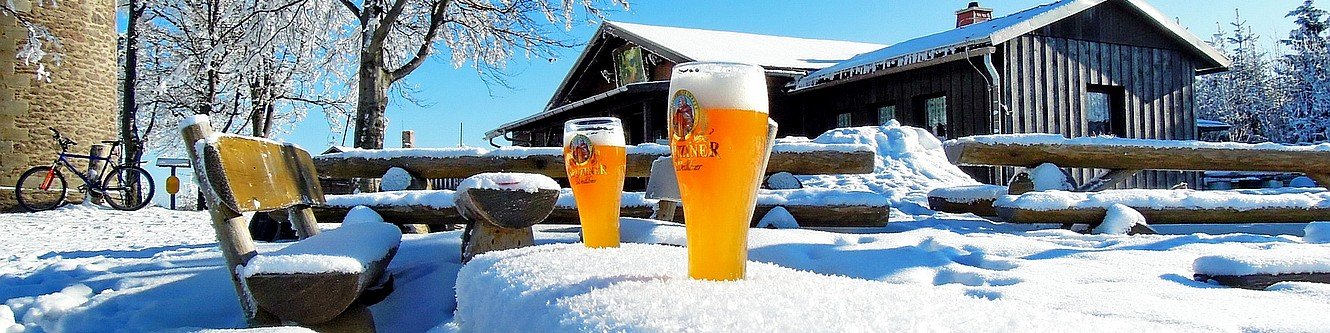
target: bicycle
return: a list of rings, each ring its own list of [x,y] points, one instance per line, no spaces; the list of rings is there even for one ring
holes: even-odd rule
[[[61,146],[61,151],[50,165],[30,168],[19,177],[15,190],[17,202],[24,208],[33,212],[53,209],[66,204],[67,181],[58,167],[62,166],[81,179],[85,184],[78,187],[78,191],[87,195],[100,195],[112,208],[129,211],[143,208],[149,203],[154,191],[154,181],[147,171],[135,165],[123,165],[119,162],[117,149],[123,143],[119,141],[101,141],[112,146],[107,157],[70,154],[67,150],[78,143],[74,140],[63,137],[59,131],[52,127],[48,127],[53,133],[53,138]],[[99,170],[90,170],[88,176],[81,172],[71,163],[69,159],[86,159],[90,164],[102,160],[106,161]],[[109,167],[111,173],[105,173]]]

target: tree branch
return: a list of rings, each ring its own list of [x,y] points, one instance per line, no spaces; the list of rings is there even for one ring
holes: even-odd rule
[[[410,60],[406,62],[403,66],[390,72],[388,79],[390,83],[395,82],[409,74],[422,65],[424,61],[428,56],[433,42],[436,37],[439,30],[446,22],[445,17],[447,5],[452,1],[449,0],[443,0],[436,3],[434,8],[431,9],[430,23],[422,43]]]

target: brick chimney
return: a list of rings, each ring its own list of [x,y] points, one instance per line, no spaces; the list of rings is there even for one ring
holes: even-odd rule
[[[956,27],[958,28],[981,22],[987,21],[991,19],[993,10],[989,8],[980,7],[979,2],[970,2],[966,8],[961,10],[956,11]]]

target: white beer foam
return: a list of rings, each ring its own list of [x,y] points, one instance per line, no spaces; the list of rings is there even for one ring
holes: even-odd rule
[[[593,145],[606,146],[618,146],[622,147],[626,146],[626,141],[624,133],[619,129],[604,129],[602,130],[587,130],[570,133],[565,134],[564,141],[564,146],[567,147],[570,142],[575,136],[579,134],[587,136]]]
[[[686,63],[675,66],[671,78],[669,99],[672,104],[676,92],[681,89],[689,90],[696,98],[700,107],[750,110],[768,114],[769,104],[764,70],[760,66],[734,63],[704,62],[706,63]]]

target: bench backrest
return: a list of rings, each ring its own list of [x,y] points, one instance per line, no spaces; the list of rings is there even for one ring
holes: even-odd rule
[[[209,184],[220,201],[238,212],[279,210],[299,205],[311,206],[324,204],[325,200],[317,179],[317,174],[309,153],[289,143],[285,144],[263,139],[230,135],[221,135],[200,145],[200,158]]]

